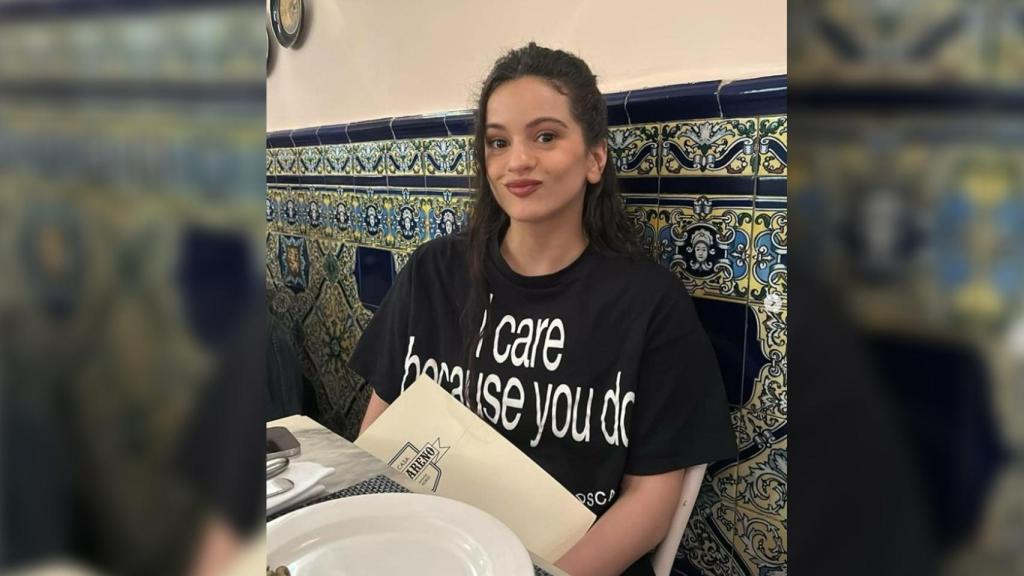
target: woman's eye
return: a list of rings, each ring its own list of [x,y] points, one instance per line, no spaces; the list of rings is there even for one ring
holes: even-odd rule
[[[537,135],[537,140],[543,143],[548,143],[554,140],[556,134],[549,132],[545,132]]]
[[[499,138],[493,138],[486,141],[489,148],[500,149],[498,148],[503,148],[507,146],[507,142],[503,139]]]

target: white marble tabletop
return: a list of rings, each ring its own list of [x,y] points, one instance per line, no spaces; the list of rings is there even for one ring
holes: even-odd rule
[[[336,472],[322,482],[328,494],[347,488],[379,475],[383,475],[414,492],[418,491],[403,475],[372,455],[308,417],[304,416],[291,416],[268,422],[267,427],[282,426],[288,429],[300,443],[301,451],[299,455],[290,459],[295,462],[309,461],[334,468]],[[555,576],[569,576],[541,558],[531,553],[531,557],[535,565]]]

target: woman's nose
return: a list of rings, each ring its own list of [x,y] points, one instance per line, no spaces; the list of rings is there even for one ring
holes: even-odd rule
[[[526,145],[518,143],[511,144],[510,159],[508,167],[511,172],[521,173],[531,170],[535,164],[535,158],[532,153]]]

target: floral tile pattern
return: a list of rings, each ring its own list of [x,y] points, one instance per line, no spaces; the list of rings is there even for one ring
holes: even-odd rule
[[[751,294],[753,299],[764,304],[771,309],[777,309],[786,305],[787,296],[788,226],[787,213],[784,202],[773,202],[771,206],[765,206],[765,202],[758,202],[753,219],[752,243],[751,254],[752,259],[751,274]]]
[[[615,127],[609,129],[608,141],[609,155],[614,162],[619,177],[644,176],[656,176],[658,171],[658,164],[660,144],[660,126],[655,124],[637,126]]]
[[[787,574],[788,550],[787,444],[787,440],[783,439],[740,463],[737,476],[737,499],[733,514],[735,524],[733,546],[743,563],[743,573],[782,576]]]
[[[457,138],[440,138],[423,140],[423,148],[425,173],[429,175],[462,176],[468,175],[471,166],[470,157],[470,138],[464,137]]]
[[[278,170],[276,149],[270,148],[266,148],[266,175],[271,176],[276,175]]]
[[[348,144],[336,144],[324,147],[325,174],[334,175],[351,175],[354,171],[353,146]]]
[[[756,161],[754,151],[754,142],[757,137],[757,119],[745,119],[711,119],[664,124],[661,128],[661,176],[703,176],[707,175],[750,176],[755,174]]]
[[[385,146],[385,142],[362,142],[351,145],[353,152],[355,163],[354,161],[352,174],[356,175],[375,176],[381,176],[385,174],[384,150]]]
[[[279,175],[289,175],[295,173],[296,155],[295,149],[291,148],[280,148],[276,150],[277,169],[276,174]]]
[[[321,147],[317,146],[311,146],[298,149],[298,155],[299,159],[298,168],[298,174],[307,175],[323,174],[323,151]]]
[[[386,145],[386,160],[385,173],[389,175],[423,175],[422,144],[420,140],[397,140]]]
[[[766,117],[758,119],[758,142],[757,155],[759,159],[759,169],[758,174],[762,176],[787,176],[788,158],[788,119],[785,115],[776,117]]]

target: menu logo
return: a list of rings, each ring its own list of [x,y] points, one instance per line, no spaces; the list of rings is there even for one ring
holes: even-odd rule
[[[439,437],[434,441],[418,448],[412,442],[407,442],[389,462],[390,466],[403,473],[411,480],[435,493],[439,485],[442,473],[439,463],[451,446],[442,446]]]

